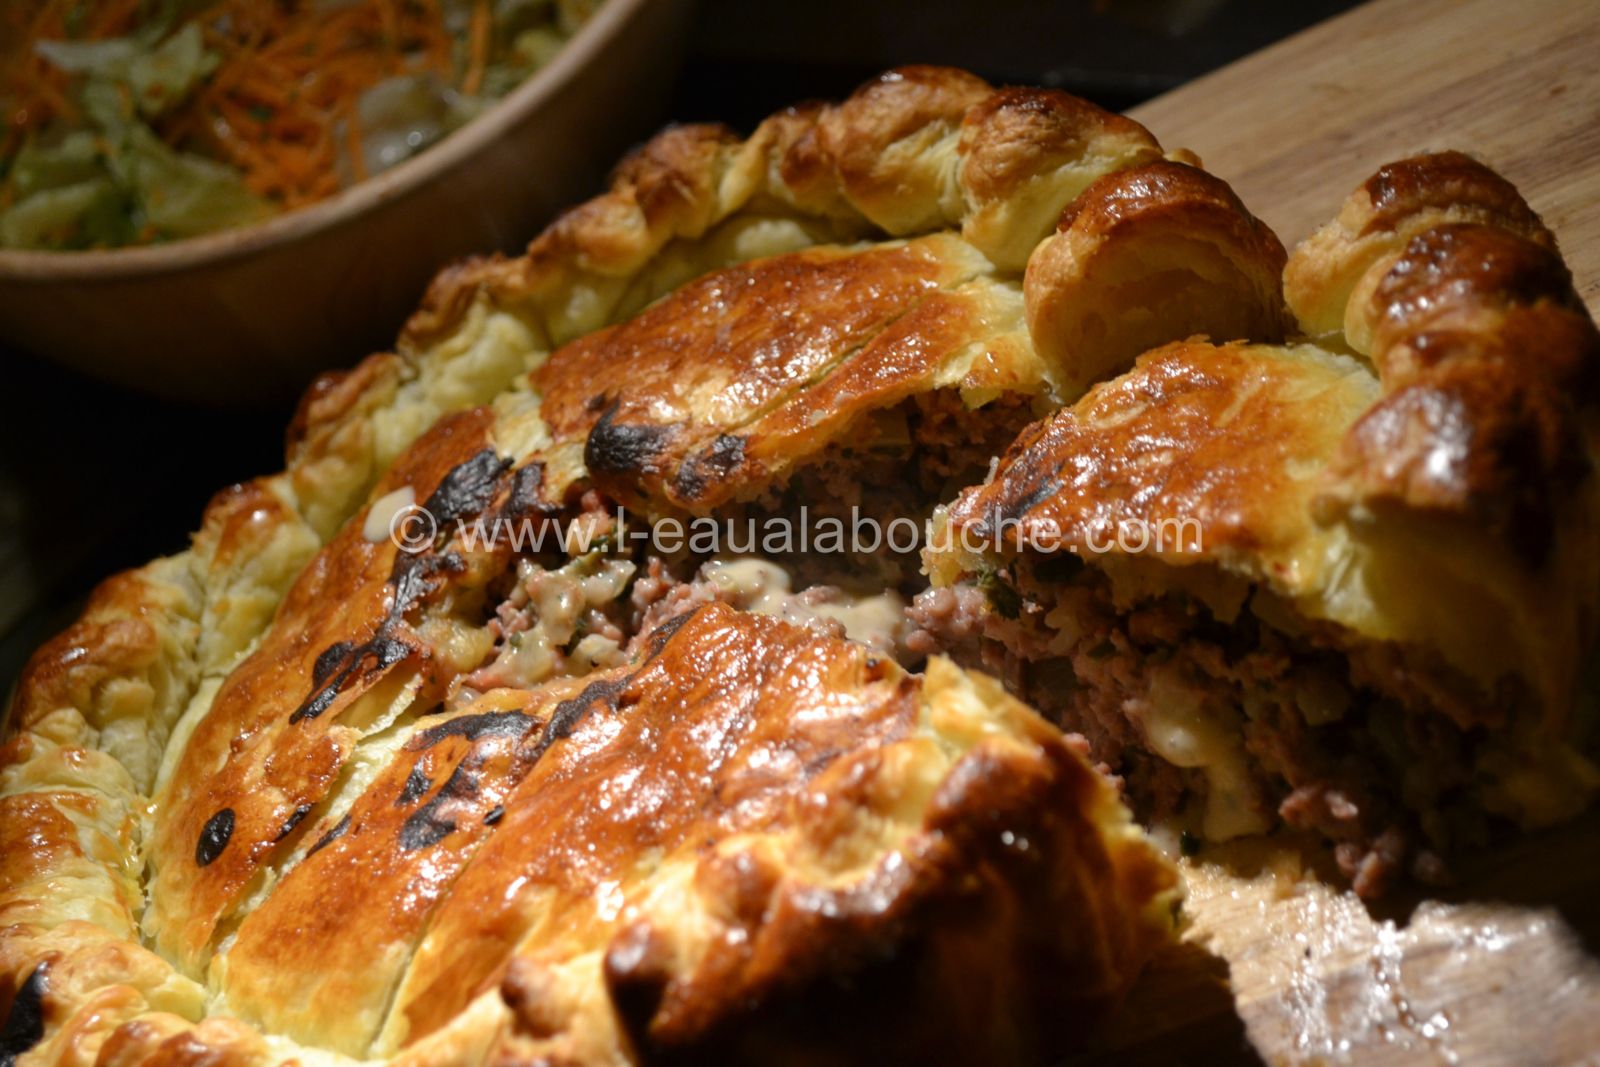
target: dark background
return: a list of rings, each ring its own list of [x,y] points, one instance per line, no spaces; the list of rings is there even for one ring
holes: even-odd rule
[[[1111,109],[1126,109],[1352,6],[1349,0],[971,0],[812,0],[802,3],[755,0],[702,0],[687,63],[670,100],[640,103],[668,121],[716,120],[747,130],[773,110],[807,98],[838,98],[886,67],[915,62],[963,66],[996,83],[1040,84],[1072,91]],[[32,647],[71,621],[88,589],[107,574],[183,548],[210,494],[229,483],[282,468],[282,436],[294,401],[267,398],[256,411],[217,411],[174,405],[96,383],[6,350],[0,338],[0,387],[6,396],[0,424],[0,692],[5,692]]]

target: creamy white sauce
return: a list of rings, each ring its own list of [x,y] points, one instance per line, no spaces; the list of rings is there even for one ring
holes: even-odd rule
[[[406,485],[387,494],[375,501],[369,509],[363,527],[363,536],[369,543],[380,543],[391,538],[395,532],[394,525],[399,516],[415,505],[415,493],[411,486]]]
[[[1175,670],[1154,670],[1147,699],[1131,703],[1129,710],[1142,730],[1152,751],[1177,767],[1200,769],[1207,779],[1208,793],[1202,829],[1207,840],[1220,841],[1269,830],[1272,822],[1257,806],[1244,754],[1238,713],[1208,705],[1199,689],[1184,682]]]
[[[903,599],[894,590],[868,595],[856,595],[841,591],[827,602],[807,603],[792,592],[792,579],[785,568],[768,560],[739,557],[713,559],[702,567],[702,575],[717,587],[734,606],[753,613],[773,616],[801,625],[816,619],[834,620],[842,625],[848,638],[882,651],[893,653],[906,626]]]
[[[604,609],[620,598],[637,568],[628,560],[581,557],[549,573],[525,560],[519,566],[519,583],[510,601],[527,615],[527,626],[509,635],[493,663],[472,675],[464,697],[470,698],[476,687],[513,686],[529,688],[563,672],[579,675],[625,663],[626,655],[614,639],[597,633],[585,634],[567,651],[588,609]]]
[[[753,558],[713,559],[701,568],[702,575],[726,595],[735,606],[757,614],[780,615],[791,593],[791,584],[787,570],[767,560]]]

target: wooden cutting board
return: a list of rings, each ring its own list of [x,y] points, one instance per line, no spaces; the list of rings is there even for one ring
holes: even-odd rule
[[[1312,861],[1285,847],[1214,852],[1188,865],[1192,925],[1181,951],[1159,960],[1137,989],[1099,1059],[1107,1063],[1227,1062],[1403,1064],[1600,1064],[1600,814],[1473,859],[1447,894],[1402,896],[1372,908],[1309,872]],[[1556,233],[1590,309],[1600,313],[1600,4],[1592,0],[1378,0],[1134,110],[1165,144],[1189,146],[1291,245],[1334,214],[1345,195],[1382,163],[1427,149],[1457,148],[1476,154],[1515,182]]]
[[[1514,182],[1557,235],[1591,310],[1600,302],[1600,4],[1593,0],[1377,0],[1152,101],[1130,112],[1168,146],[1189,147],[1291,246],[1335,213],[1343,198],[1383,163],[1425,150],[1456,148],[1476,155]]]

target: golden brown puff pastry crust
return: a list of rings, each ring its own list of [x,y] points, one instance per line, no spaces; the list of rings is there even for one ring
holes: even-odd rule
[[[1409,242],[1357,311],[1370,324],[1370,354],[1383,384],[1385,399],[1350,430],[1337,464],[1341,484],[1329,495],[1342,506],[1398,507],[1412,512],[1456,516],[1481,524],[1509,548],[1536,564],[1550,551],[1556,534],[1558,504],[1589,476],[1592,456],[1596,372],[1600,365],[1600,335],[1578,297],[1565,264],[1547,244],[1508,230],[1475,223],[1449,223],[1421,232]]]
[[[768,410],[754,465],[689,501],[731,498],[778,479],[807,456],[803,420],[823,416],[839,439],[868,414],[913,392],[950,387],[978,406],[1001,394],[1056,396],[1062,382],[1036,355],[1022,315],[1024,266],[1065,206],[1106,173],[1159,163],[1163,151],[1142,127],[1054,91],[991,89],[963,72],[916,67],[885,75],[842,104],[784,111],[743,142],[715,127],[669,130],[619,167],[610,192],[560,218],[520,258],[471,260],[441,273],[396,348],[313,385],[289,429],[285,472],[219,494],[189,551],[108,582],[76,626],[36,656],[20,689],[0,767],[8,830],[27,844],[0,857],[0,980],[10,1041],[25,1062],[167,1063],[198,1058],[236,1064],[335,1058],[389,1032],[378,1017],[417,946],[426,885],[374,927],[376,953],[357,970],[318,967],[305,984],[330,983],[319,1009],[283,990],[276,956],[319,893],[300,865],[332,862],[359,814],[376,831],[379,807],[408,794],[412,773],[515,779],[525,769],[501,733],[409,749],[420,719],[486,652],[481,612],[508,552],[441,542],[412,561],[398,559],[383,530],[400,497],[431,504],[463,498],[462,513],[562,515],[591,476],[581,463],[591,424],[552,441],[536,389],[560,385],[539,371],[555,348],[625,320],[698,276],[797,253],[802,260],[924,258],[930,300],[888,309],[874,331],[877,374],[828,375]],[[1020,789],[1070,790],[1044,837],[1102,842],[1113,871],[1016,871],[962,827],[1005,800],[953,786],[947,838],[918,876],[889,929],[842,929],[839,943],[911,944],[940,955],[937,984],[900,990],[918,1012],[983,948],[1032,954],[1040,936],[1102,939],[1099,948],[1063,943],[1085,1004],[1108,1004],[1168,925],[1169,876],[1074,760],[986,683],[941,667],[916,685],[929,708],[959,703],[961,716],[1000,716],[997,752]],[[443,1063],[528,1054],[547,1010],[523,961],[493,995],[415,1043],[401,1058]],[[684,1047],[789,1032],[779,1017],[741,1031],[691,971],[671,971],[693,1012],[663,1015],[658,1039],[635,1029],[657,1025],[630,1005],[625,1039],[578,1023],[574,1057],[632,1055],[639,1040]],[[1102,917],[1044,928],[1016,924],[969,943],[960,917],[925,910],[957,885],[980,900],[1065,901],[1067,913]],[[1024,995],[979,1018],[950,1009],[949,1039],[1031,1051],[1038,1026]],[[776,1004],[791,992],[758,965],[740,965],[751,998]],[[830,964],[776,938],[797,976],[826,985]],[[645,498],[678,504],[673,481],[636,484]],[[403,863],[372,874],[394,887],[409,878]],[[593,985],[574,994],[603,1020]],[[698,408],[690,422],[718,427],[716,412]],[[1146,873],[1120,884],[1121,862]],[[326,1035],[303,1044],[285,1033]]]
[[[544,752],[507,799],[504,819],[454,885],[411,964],[390,1019],[394,1042],[426,1040],[486,989],[495,990],[512,1014],[495,1041],[511,1059],[601,1059],[595,1041],[623,1041],[645,1058],[675,1049],[754,1060],[776,1050],[863,1058],[910,1043],[1031,1057],[1076,1029],[1069,1016],[1101,1010],[1164,927],[1173,879],[1147,846],[1125,836],[1107,788],[1054,733],[990,684],[940,663],[916,679],[859,646],[819,639],[784,623],[711,605],[652,635],[640,662],[619,671],[560,686],[527,714],[545,724],[530,745]],[[879,1012],[888,1001],[850,1007],[852,985],[867,989],[906,984],[951,1015],[939,1025],[918,1009],[897,1019]],[[979,992],[969,983],[972,951],[1054,961],[1023,978],[1007,967],[983,969],[1007,989]],[[1089,943],[1029,922],[1042,911],[1092,917]],[[594,1002],[595,983],[608,990],[611,1008]],[[1040,870],[1038,856],[1074,869]]]
[[[630,666],[529,691],[494,690],[453,714],[416,719],[381,772],[240,925],[216,972],[226,1012],[258,1023],[284,1051],[453,1062],[475,1059],[612,1063],[685,1051],[741,1059],[832,1054],[862,1059],[908,1045],[1030,1059],[1076,1044],[1171,932],[1177,875],[1129,821],[1111,789],[1058,734],[991,682],[937,661],[916,677],[857,645],[714,604],[657,629]],[[70,922],[54,932],[74,949],[58,956],[13,931],[5,948],[35,962],[15,1000],[37,995],[46,1006],[93,994],[89,1037],[167,1060],[178,1032],[195,1053],[250,1062],[283,1054],[231,1019],[173,1030],[161,1012],[204,1012],[204,992],[138,945],[96,941]],[[204,829],[194,856],[167,858],[203,871],[246,845]],[[120,1014],[102,1004],[101,983],[130,984]],[[64,1027],[51,1034],[55,1049],[74,1038]]]
[[[808,220],[813,239],[883,233],[897,237],[951,229],[1006,275],[1020,274],[1043,237],[1054,229],[1064,209],[1099,177],[1162,160],[1162,147],[1138,124],[1060,92],[1035,89],[991,89],[972,75],[943,68],[910,67],[886,73],[838,105],[806,105],[773,115],[743,142],[717,126],[686,126],[659,135],[617,169],[610,192],[564,214],[517,259],[484,259],[442,272],[406,331],[411,344],[449,329],[478,293],[487,292],[500,303],[537,307],[552,338],[559,343],[601,326],[619,308],[632,312],[671,287],[642,286],[668,266],[680,239],[716,238],[732,223]]]
[[[628,503],[703,509],[765,492],[788,468],[823,450],[866,413],[940,386],[1042,393],[1047,387],[1022,326],[1020,293],[993,278],[986,261],[959,238],[938,235],[861,250],[822,248],[766,259],[708,275],[674,292],[633,319],[558,349],[536,376],[543,414],[556,441],[582,448],[582,468],[608,493]]]
[[[1371,285],[1388,270],[1394,258],[1414,236],[1437,225],[1455,222],[1479,223],[1503,229],[1554,249],[1555,241],[1513,185],[1485,165],[1460,152],[1448,151],[1412,157],[1383,166],[1347,198],[1337,217],[1314,233],[1298,248],[1285,273],[1285,293],[1303,331],[1313,336],[1344,333],[1363,351],[1359,306],[1358,287]]]
[[[404,685],[439,688],[435,656],[406,620],[439,584],[449,563],[402,554],[392,539],[370,540],[361,524],[346,527],[305,569],[285,597],[275,624],[247,659],[226,677],[179,755],[159,803],[148,844],[152,873],[145,927],[156,944],[189,973],[200,969],[221,917],[229,912],[266,862],[332,785],[366,716],[384,713],[372,705],[394,701]],[[488,412],[476,409],[441,421],[388,472],[378,490],[406,483],[427,500],[451,472],[485,449]]]
[[[1596,515],[1596,376],[1600,363],[1600,333],[1581,302],[1550,233],[1507,181],[1460,153],[1444,153],[1395,163],[1353,195],[1336,223],[1315,235],[1290,261],[1291,304],[1297,301],[1296,262],[1338,266],[1346,276],[1370,260],[1352,289],[1344,317],[1350,346],[1372,360],[1384,395],[1350,427],[1331,465],[1316,507],[1324,520],[1346,522],[1375,544],[1415,553],[1419,542],[1460,543],[1478,561],[1476,582],[1527,622],[1540,648],[1518,647],[1516,666],[1491,656],[1495,668],[1520,674],[1533,689],[1549,724],[1559,728],[1568,718],[1594,625],[1589,545]],[[1335,231],[1366,199],[1377,205],[1383,229],[1405,239],[1377,258],[1362,240],[1345,244]],[[1451,657],[1464,664],[1473,653],[1463,645]]]
[[[1094,379],[1122,367],[1151,342],[1198,334],[1271,340],[1282,336],[1285,315],[1277,281],[1284,254],[1275,237],[1247,212],[1221,181],[1183,164],[1158,161],[1101,178],[1074,200],[1057,234],[1037,246],[1020,289],[969,243],[948,233],[862,248],[830,246],[771,257],[709,274],[672,292],[632,319],[559,348],[533,377],[552,435],[571,454],[563,469],[586,472],[598,486],[631,505],[700,511],[762,495],[791,470],[840,442],[866,443],[859,428],[871,413],[937,389],[952,390],[974,409],[1009,393],[1044,403],[1076,395]],[[1130,308],[1120,320],[1109,308]]]
[[[1142,356],[1133,371],[1098,386],[1075,405],[1027,429],[1002,458],[993,480],[961,495],[948,511],[952,550],[959,551],[963,531],[975,545],[996,534],[1013,546],[1059,540],[1061,549],[1092,555],[1096,546],[1114,544],[1117,531],[1144,528],[1171,532],[1141,552],[1178,564],[1211,558],[1292,587],[1308,582],[1320,566],[1321,546],[1305,551],[1318,536],[1310,505],[1319,490],[1312,472],[1325,464],[1348,426],[1378,398],[1374,382],[1353,360],[1335,358],[1311,346],[1286,347],[1178,342]]]
[[[963,72],[918,67],[887,73],[838,106],[808,106],[776,114],[744,141],[711,126],[680,127],[656,138],[618,168],[610,192],[563,215],[518,258],[466,263],[441,274],[405,333],[410,346],[447,335],[479,300],[536,319],[557,345],[590,333],[536,373],[559,445],[551,473],[562,485],[589,473],[630,503],[699,510],[761,491],[763,482],[854,431],[861,417],[928,388],[956,388],[973,408],[1004,394],[1073,396],[1086,382],[1070,361],[1131,357],[1138,338],[1207,334],[1273,339],[1281,334],[1280,246],[1219,182],[1192,168],[1162,162],[1160,146],[1140,126],[1060,93],[1023,89],[994,91]],[[866,332],[781,341],[780,358],[728,369],[720,356],[686,374],[693,329],[710,330],[724,312],[775,334],[779,307],[820,320],[822,309],[848,304]],[[1113,326],[1097,335],[1053,340],[1055,318],[1082,332],[1082,323],[1056,305],[1093,298],[1081,284],[1090,256],[1114,255],[1128,287],[1159,271],[1170,315]],[[783,250],[876,232],[897,236],[946,231],[903,247],[847,256],[835,250],[756,264],[685,290],[688,280],[752,248]],[[1064,208],[1103,176],[1131,168],[1143,178],[1084,194],[1095,206],[1074,230],[1085,250],[1059,248],[1026,278],[1028,323],[1020,321],[1012,288]],[[890,337],[866,344],[918,294],[889,280],[910,270],[941,293],[904,332],[922,337],[940,312],[953,318],[932,350],[907,352]],[[609,333],[592,332],[670,292],[672,303]],[[846,272],[880,277],[883,287],[844,288]],[[1171,256],[1180,247],[1195,249],[1200,268],[1188,271]],[[721,385],[742,402],[709,406],[710,392]],[[1124,210],[1102,210],[1101,203],[1119,199]]]

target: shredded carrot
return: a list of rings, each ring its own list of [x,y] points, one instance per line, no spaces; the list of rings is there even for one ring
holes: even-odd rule
[[[461,86],[463,92],[469,95],[476,95],[480,90],[488,58],[490,40],[491,18],[488,0],[475,0],[469,30],[470,59]]]

